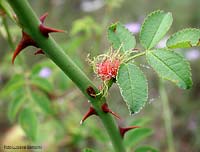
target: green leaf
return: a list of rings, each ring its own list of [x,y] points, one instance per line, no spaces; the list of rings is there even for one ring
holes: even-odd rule
[[[0,9],[3,9],[11,20],[16,23],[16,21],[14,17],[14,14],[11,7],[10,6],[7,2],[6,0],[0,0]]]
[[[79,46],[80,48],[84,42],[88,40],[86,37],[80,36],[75,36],[71,37],[68,41],[68,43],[64,42],[59,45],[63,48],[64,51],[65,49],[70,56],[74,56],[77,55],[77,51],[75,50],[78,50]]]
[[[126,63],[128,64],[122,64],[119,69],[117,77],[117,83],[119,87],[123,98],[128,106],[130,113],[133,114],[138,112],[142,109],[146,102],[147,101],[148,91],[147,81],[144,75],[137,66],[131,63]]]
[[[109,140],[107,136],[105,135],[107,134],[102,134],[102,131],[94,125],[92,126],[91,124],[89,128],[88,128],[90,131],[90,135],[98,142],[100,142],[106,144],[108,141],[109,143]]]
[[[95,152],[93,149],[87,148],[82,151],[84,152]]]
[[[38,76],[36,78],[36,76],[32,78],[31,79],[31,84],[36,86],[41,89],[47,92],[49,92],[53,91],[53,87],[51,83],[45,78],[42,78]]]
[[[161,77],[165,79],[169,80],[173,82],[179,87],[184,89],[188,89],[191,88],[192,84],[191,73],[189,64],[182,56],[177,53],[170,50],[164,49],[158,49],[156,50],[155,50],[147,52],[147,60],[148,62],[158,74]]]
[[[143,146],[138,148],[134,151],[137,152],[157,152],[159,151],[151,147],[147,146]]]
[[[96,23],[94,19],[89,16],[86,16],[80,19],[75,20],[73,23],[72,28],[70,34],[71,36],[75,36],[76,35],[80,32],[83,32],[87,35],[85,36],[90,36],[95,34],[99,35],[101,32],[101,28],[98,23]]]
[[[22,128],[26,134],[28,138],[29,137],[31,140],[35,141],[37,136],[38,124],[38,123],[35,113],[33,113],[31,109],[25,108],[27,109],[25,109],[20,113],[19,118],[19,122]]]
[[[164,11],[157,10],[159,11],[155,11],[148,15],[148,16],[145,20],[141,28],[140,35],[139,34],[140,41],[142,45],[145,49],[150,49],[154,47],[163,37],[166,34],[170,27],[173,21],[172,14],[168,12],[169,13],[165,13]]]
[[[135,129],[132,131],[128,132],[124,139],[124,143],[125,147],[129,148],[132,147],[133,147],[140,142],[146,138],[152,135],[153,134],[153,130],[149,128],[137,128],[139,129]]]
[[[152,120],[148,117],[141,117],[143,118],[139,118],[132,120],[134,121],[130,123],[130,126],[143,126],[150,122]]]
[[[38,103],[37,104],[45,113],[49,114],[53,114],[54,113],[51,105],[51,102],[48,97],[43,94],[39,93],[36,93],[35,92],[31,93],[32,96],[34,101],[36,102],[34,103]]]
[[[121,46],[121,50],[124,51],[125,51],[135,48],[136,42],[135,38],[132,33],[127,30],[129,29],[127,29],[120,23],[114,23],[116,24],[112,24],[108,29],[108,38],[109,40],[112,44],[114,48],[115,49],[119,49]]]
[[[36,77],[40,76],[39,75],[39,73],[44,66],[42,63],[38,63],[40,64],[37,64],[32,67],[30,76],[31,78]]]
[[[23,86],[25,82],[24,76],[20,74],[17,74],[13,76],[5,86],[0,92],[0,97],[2,97],[0,98],[5,97],[9,95],[16,90],[22,87],[23,87]]]
[[[178,33],[175,33],[167,40],[167,44],[166,42],[168,48],[187,48],[196,46],[200,46],[200,29],[188,28],[177,32]]]
[[[13,122],[19,110],[25,101],[26,97],[21,95],[18,96],[13,100],[9,103],[8,110],[8,117],[11,122]]]

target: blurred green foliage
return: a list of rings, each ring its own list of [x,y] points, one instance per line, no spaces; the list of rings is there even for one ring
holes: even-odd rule
[[[8,39],[8,34],[2,20],[6,18],[12,38],[11,42],[15,45],[19,42],[21,31],[13,22],[13,15],[8,17],[3,14],[0,19],[0,106],[0,138],[1,144],[12,143],[11,139],[8,137],[12,127],[17,125],[17,117],[31,139],[36,139],[32,144],[43,145],[44,151],[71,151],[78,152],[88,147],[84,152],[96,151],[96,149],[112,152],[112,147],[102,125],[95,116],[89,119],[81,127],[78,121],[87,110],[89,106],[85,99],[65,74],[44,56],[33,56],[33,48],[28,48],[19,55],[14,66],[11,65],[12,48]],[[67,30],[67,34],[52,34],[60,45],[87,74],[94,80],[97,85],[100,83],[91,72],[92,70],[85,61],[89,52],[93,56],[100,54],[102,50],[106,50],[108,46],[106,35],[107,26],[116,21],[120,21],[124,24],[131,22],[136,22],[141,23],[146,15],[153,10],[161,9],[172,12],[174,21],[170,34],[180,29],[190,27],[199,27],[200,23],[200,0],[184,0],[180,1],[168,0],[159,1],[157,0],[135,0],[134,2],[130,0],[106,0],[102,8],[91,12],[84,12],[80,7],[83,1],[79,0],[71,0],[67,1],[57,0],[45,0],[41,1],[29,1],[39,16],[45,12],[49,12],[49,16],[47,21],[49,25]],[[140,146],[145,145],[150,145],[167,152],[167,146],[165,140],[165,132],[162,117],[162,107],[158,93],[158,85],[157,76],[144,66],[142,66],[149,79],[151,89],[149,97],[150,101],[141,114],[133,116],[128,115],[126,106],[122,102],[119,91],[114,86],[110,91],[108,98],[109,105],[115,111],[122,115],[125,121],[119,121],[122,125],[126,124],[143,126],[126,134],[124,141],[130,151],[136,148],[136,152],[150,151],[155,152],[154,148]],[[200,99],[199,89],[200,83],[200,68],[199,70],[200,59],[191,61],[192,67],[194,85],[192,89],[186,92],[178,89],[167,83],[167,90],[173,114],[173,130],[175,138],[175,143],[177,151],[185,152],[192,151],[200,151],[200,138],[198,135],[200,132],[200,113],[198,108]],[[41,77],[40,73],[44,68],[48,68],[52,73],[46,77]],[[33,125],[29,124],[24,115],[31,115]],[[33,135],[30,131],[31,126],[37,129]],[[25,144],[29,139],[23,139],[18,136],[17,140],[22,140]],[[190,50],[182,50],[183,55]],[[141,59],[141,65],[146,65]],[[151,137],[146,140],[142,140],[147,137]],[[136,34],[137,42],[139,36]],[[142,137],[140,133],[143,132]]]

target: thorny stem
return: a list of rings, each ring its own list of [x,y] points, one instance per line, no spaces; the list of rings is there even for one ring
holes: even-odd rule
[[[165,125],[166,135],[168,147],[169,148],[168,151],[171,152],[175,152],[174,144],[173,139],[172,123],[171,120],[171,112],[169,107],[169,103],[166,91],[164,87],[164,83],[163,80],[160,80],[159,85],[159,90],[161,99],[163,106],[163,116]]]
[[[99,101],[101,101],[105,102],[105,98],[100,98],[102,97],[98,96],[95,98],[90,96],[86,91],[88,87],[92,87],[95,91],[97,93],[99,93],[99,91],[89,79],[83,72],[72,60],[67,54],[65,54],[61,47],[57,44],[51,36],[48,38],[44,37],[40,32],[38,27],[39,27],[40,22],[35,13],[34,13],[27,0],[8,0],[9,4],[11,5],[19,19],[24,31],[28,33],[35,41],[38,45],[53,62],[71,79],[88,99],[94,107],[106,129],[109,135],[113,145],[116,152],[125,152],[125,149],[123,145],[122,139],[119,132],[118,128],[115,123],[115,121],[111,115],[109,114],[104,113],[101,109],[102,102]]]

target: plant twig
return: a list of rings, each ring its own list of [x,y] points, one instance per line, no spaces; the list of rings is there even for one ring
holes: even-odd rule
[[[141,56],[145,55],[147,53],[145,52],[142,52],[138,53],[134,55],[129,58],[128,58],[126,62],[130,62],[129,61]]]
[[[111,115],[104,113],[101,109],[101,105],[104,101],[105,103],[105,98],[101,98],[100,96],[95,97],[91,97],[87,92],[87,87],[91,87],[95,90],[96,94],[100,92],[83,72],[72,60],[67,54],[65,54],[61,47],[57,44],[51,36],[48,38],[43,36],[40,32],[38,27],[39,27],[40,22],[36,15],[33,11],[27,0],[8,0],[9,4],[10,4],[17,15],[19,19],[19,21],[24,31],[28,33],[31,37],[44,52],[69,78],[77,85],[84,95],[88,98],[98,114],[107,131],[109,135],[113,145],[116,152],[125,152],[125,149],[122,142],[122,138],[121,137],[117,126],[116,125],[114,120]]]
[[[171,113],[169,105],[169,103],[166,91],[164,87],[163,80],[160,80],[159,85],[159,90],[161,99],[163,106],[163,116],[165,125],[166,135],[168,147],[169,148],[168,151],[171,152],[175,152],[173,137],[172,125],[171,118]]]

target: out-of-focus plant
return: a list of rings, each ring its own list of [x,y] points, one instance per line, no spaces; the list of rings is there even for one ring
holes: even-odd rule
[[[124,0],[106,0],[105,2],[108,6],[110,8],[116,8],[120,7]]]
[[[95,22],[91,17],[87,16],[88,17],[85,17],[81,19],[77,20],[74,22],[72,27],[73,27],[70,34],[72,35],[72,36],[77,34],[81,32],[85,32],[83,33],[87,36],[95,35],[99,35],[101,33],[101,29],[99,25],[96,23]]]
[[[119,22],[112,24],[108,29],[108,38],[112,45],[107,53],[88,59],[98,77],[102,80],[102,84],[97,88],[87,77],[79,67],[75,65],[71,58],[61,49],[49,34],[52,32],[63,32],[63,31],[51,28],[44,25],[44,21],[47,15],[45,14],[38,19],[27,2],[18,0],[14,1],[8,0],[16,14],[23,32],[23,36],[14,53],[13,58],[13,64],[15,59],[22,50],[29,46],[33,46],[39,48],[35,54],[43,54],[50,58],[56,65],[45,63],[41,64],[43,66],[36,66],[30,71],[23,74],[16,74],[2,90],[0,94],[0,97],[6,97],[11,94],[13,99],[9,106],[8,116],[11,121],[14,121],[17,115],[20,124],[28,137],[35,142],[41,140],[37,135],[39,120],[52,118],[55,124],[59,124],[61,128],[65,131],[65,125],[58,119],[59,107],[58,103],[51,103],[51,99],[59,98],[54,91],[55,88],[50,81],[56,81],[62,91],[66,90],[70,82],[68,78],[64,77],[63,73],[53,71],[57,65],[79,88],[88,99],[91,105],[89,110],[83,118],[81,124],[91,115],[95,115],[99,116],[107,131],[114,147],[115,151],[121,152],[129,150],[144,138],[152,134],[152,130],[148,128],[139,128],[139,126],[143,126],[146,122],[135,122],[129,127],[124,127],[116,125],[115,120],[108,114],[111,114],[117,118],[121,118],[109,108],[106,99],[107,94],[113,83],[117,84],[124,100],[128,107],[130,114],[138,113],[144,106],[147,101],[148,95],[148,86],[146,77],[137,65],[136,58],[145,56],[148,63],[158,74],[162,78],[169,80],[176,84],[179,88],[188,89],[192,87],[192,81],[189,63],[180,54],[175,52],[175,49],[182,48],[186,48],[200,45],[200,29],[185,29],[174,34],[167,40],[167,47],[158,49],[155,47],[167,32],[172,24],[172,15],[159,10],[152,13],[145,19],[140,31],[140,42],[144,50],[140,52],[136,47],[136,41],[134,36]],[[72,31],[72,35],[80,31],[85,32],[87,36],[92,35],[91,28],[99,34],[101,29],[88,17],[76,22]],[[149,151],[153,152],[158,151],[153,148],[146,146],[136,148],[135,152]],[[129,134],[122,140],[126,132],[132,129],[135,129]],[[45,116],[37,116],[42,110]],[[85,149],[84,152],[97,151],[90,149]],[[77,137],[81,139],[81,133],[78,131]],[[70,133],[75,134],[76,131],[72,130]],[[74,106],[72,112],[76,111]],[[74,142],[78,141],[75,137]]]

